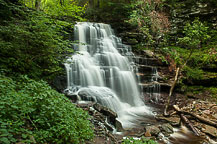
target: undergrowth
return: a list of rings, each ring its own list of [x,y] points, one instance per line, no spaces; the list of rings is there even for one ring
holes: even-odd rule
[[[140,139],[128,138],[124,140],[122,144],[159,144],[153,140],[147,139],[143,137]]]
[[[93,135],[92,127],[88,119],[88,114],[81,109],[75,107],[64,95],[59,93],[51,88],[45,81],[37,81],[30,79],[26,76],[21,75],[13,78],[9,78],[2,74],[0,74],[0,110],[1,108],[0,115],[0,143],[6,144],[15,143],[78,143],[82,143],[86,140],[92,139]]]
[[[0,0],[0,40],[0,68],[7,69],[11,71],[16,73],[25,74],[34,79],[39,79],[43,78],[47,80],[52,78],[59,74],[63,69],[60,65],[62,64],[65,57],[73,52],[71,46],[73,41],[69,41],[70,37],[69,31],[73,31],[73,23],[70,23],[53,18],[45,13],[27,8],[23,6],[5,2],[4,0]],[[7,14],[7,16],[4,15]]]

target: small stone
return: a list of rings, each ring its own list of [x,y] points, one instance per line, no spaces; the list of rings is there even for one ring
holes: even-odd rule
[[[152,51],[148,50],[144,50],[145,55],[147,55],[149,57],[154,57],[154,53]]]
[[[156,126],[147,126],[146,128],[146,132],[150,133],[152,137],[153,136],[156,136],[160,133],[160,129]]]
[[[166,123],[167,124],[163,124],[161,127],[161,130],[165,132],[166,133],[170,134],[173,133],[173,128],[170,124]]]
[[[148,131],[146,131],[145,136],[146,137],[151,137],[151,133]]]

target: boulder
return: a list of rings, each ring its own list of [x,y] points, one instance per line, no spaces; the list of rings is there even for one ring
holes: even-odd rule
[[[95,109],[104,115],[107,116],[107,119],[110,124],[115,125],[117,116],[117,113],[116,113],[110,109],[101,105],[97,103],[96,103],[93,105],[94,109]]]
[[[54,78],[51,83],[51,86],[59,92],[62,93],[67,87],[67,80],[66,73],[65,75],[61,75]]]
[[[180,125],[180,120],[181,120],[179,116],[175,116],[165,117],[162,115],[158,115],[160,116],[156,116],[157,121],[158,120],[167,122],[173,126],[177,126]]]
[[[118,132],[124,131],[124,130],[120,121],[116,119],[115,122],[115,127]]]
[[[173,133],[173,127],[168,123],[166,123],[162,125],[161,124],[160,128],[163,133],[165,136],[170,136],[168,135]]]

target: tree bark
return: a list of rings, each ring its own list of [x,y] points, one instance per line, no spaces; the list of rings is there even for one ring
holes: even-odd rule
[[[35,3],[35,7],[37,11],[39,11],[41,6],[41,0],[36,0]]]
[[[214,122],[204,118],[200,116],[190,112],[180,110],[178,106],[176,105],[173,106],[176,111],[180,113],[187,114],[185,115],[190,115],[196,118],[200,121],[206,124],[213,126],[217,128],[217,123]]]
[[[174,109],[179,113],[181,118],[185,123],[189,128],[190,126],[190,128],[194,133],[195,135],[200,136],[199,132],[198,131],[188,119],[186,116],[185,118],[185,116],[182,111],[181,111],[177,105],[173,105]]]
[[[178,79],[179,71],[180,73],[180,68],[178,67],[176,71],[176,73],[174,81],[170,89],[168,98],[167,103],[164,110],[164,115],[167,116],[168,116],[168,115],[167,111],[169,106],[171,97],[175,86]]]
[[[170,102],[171,97],[175,86],[178,80],[179,76],[179,75],[181,72],[181,71],[186,65],[190,59],[190,58],[192,55],[194,50],[192,49],[194,48],[192,48],[189,55],[188,56],[185,62],[182,66],[177,68],[175,78],[173,83],[170,89],[169,95],[168,98],[164,111],[164,116],[169,116],[169,114],[167,112]]]

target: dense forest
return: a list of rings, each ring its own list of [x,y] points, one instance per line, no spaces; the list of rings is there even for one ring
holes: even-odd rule
[[[0,143],[6,144],[15,143],[87,143],[94,138],[94,127],[90,120],[91,119],[87,111],[77,107],[59,89],[55,89],[54,82],[55,78],[66,73],[63,64],[67,57],[75,53],[72,47],[78,42],[74,40],[74,25],[78,22],[91,22],[106,23],[111,25],[117,35],[122,38],[123,43],[131,45],[133,52],[137,54],[147,50],[152,51],[157,59],[168,67],[167,74],[164,75],[164,80],[169,81],[172,86],[170,90],[171,96],[174,91],[182,94],[185,98],[192,97],[210,101],[217,103],[217,22],[217,2],[214,0],[186,0],[182,1],[178,0],[0,0],[0,109]],[[131,143],[155,143],[154,141],[138,140],[128,140],[123,141],[124,144]]]

